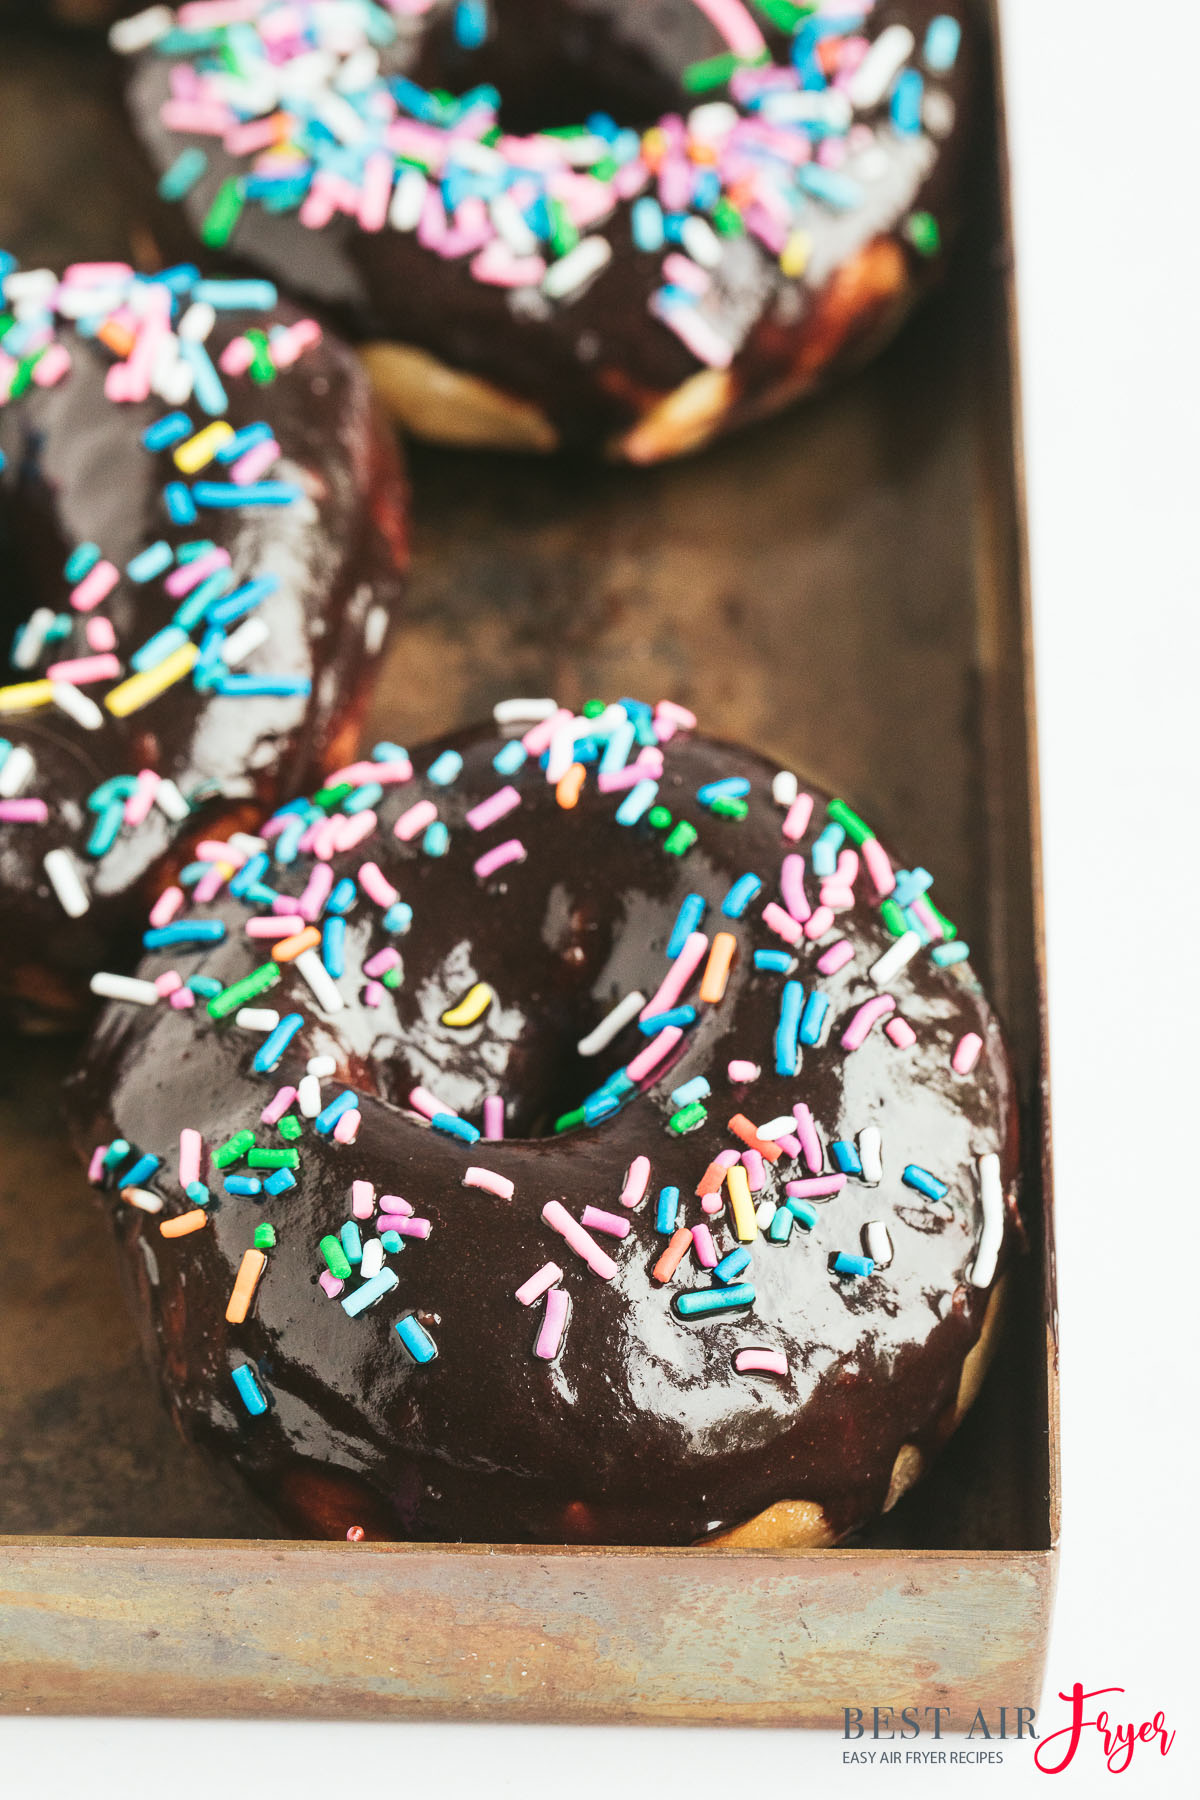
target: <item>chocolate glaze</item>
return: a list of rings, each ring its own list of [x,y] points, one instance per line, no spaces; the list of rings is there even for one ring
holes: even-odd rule
[[[118,1135],[161,1156],[166,1215],[188,1208],[174,1180],[179,1130],[196,1127],[210,1149],[243,1126],[276,1143],[257,1115],[281,1083],[295,1083],[314,1052],[337,1058],[326,1101],[347,1083],[361,1096],[362,1127],[353,1146],[303,1133],[298,1187],[272,1203],[216,1196],[207,1229],[180,1240],[162,1240],[156,1221],[112,1195],[107,1198],[127,1286],[180,1428],[231,1462],[298,1530],[335,1537],[357,1522],[372,1535],[433,1539],[687,1543],[786,1499],[819,1501],[839,1535],[879,1512],[902,1444],[932,1450],[951,1428],[962,1361],[978,1337],[989,1293],[967,1285],[981,1223],[974,1159],[995,1150],[1009,1196],[1017,1169],[1016,1100],[1001,1030],[966,963],[940,971],[922,953],[889,985],[918,1042],[902,1052],[877,1027],[852,1055],[839,1048],[849,1013],[876,991],[866,971],[890,941],[861,875],[856,905],[836,922],[855,948],[855,962],[830,978],[814,972],[820,948],[801,942],[798,978],[830,995],[833,1029],[792,1080],[775,1076],[772,1043],[783,976],[753,969],[752,948],[780,944],[760,921],[785,849],[768,764],[751,753],[696,737],[670,743],[659,798],[701,833],[685,859],[664,855],[660,831],[614,824],[615,798],[588,784],[574,810],[564,811],[534,765],[515,776],[521,808],[479,835],[462,824],[465,811],[501,784],[490,765],[499,740],[491,729],[462,734],[417,754],[419,772],[447,742],[462,750],[466,768],[449,790],[416,777],[379,806],[380,833],[333,866],[340,877],[373,855],[415,910],[403,985],[373,1010],[356,1001],[326,1019],[293,967],[261,1003],[306,1014],[306,1026],[272,1076],[250,1073],[258,1036],[204,1017],[116,1004],[101,1015],[68,1103],[83,1154]],[[885,1181],[874,1189],[852,1179],[788,1245],[753,1243],[754,1308],[706,1322],[681,1322],[670,1298],[712,1280],[688,1258],[665,1290],[648,1274],[666,1244],[654,1229],[657,1190],[678,1185],[683,1224],[703,1218],[693,1191],[738,1111],[761,1123],[805,1099],[826,1143],[881,1127]],[[731,929],[740,942],[725,998],[703,1014],[678,1055],[615,1118],[556,1138],[538,1134],[646,1043],[634,1025],[586,1064],[573,1047],[633,987],[652,994],[667,969],[663,950],[685,893],[709,900],[704,930]],[[317,1286],[319,1239],[347,1219],[354,1178],[407,1198],[434,1229],[394,1259],[400,1287],[355,1320]],[[620,1267],[611,1282],[595,1277],[540,1217],[548,1200],[617,1211],[627,1165],[640,1152],[652,1158],[650,1189],[624,1242],[598,1237]],[[505,1095],[509,1138],[470,1147],[432,1131],[404,1107],[415,1082],[478,1122],[485,1093]],[[532,1355],[541,1309],[518,1306],[513,1291],[549,1258],[561,1265],[572,1308],[563,1349],[551,1365]],[[241,933],[245,910],[226,897],[209,909],[231,928],[217,949],[170,959],[230,982],[262,959]],[[223,1316],[239,1260],[264,1216],[279,1234],[249,1320],[229,1327]],[[453,834],[449,854],[436,861],[392,836],[395,817],[425,795],[436,799]],[[860,1251],[863,1225],[884,1219],[895,1247],[892,1264],[864,1282],[835,1276],[833,1254]],[[667,1132],[669,1090],[700,1072],[713,1084],[706,1124],[682,1139]],[[384,942],[375,905],[360,899],[350,915],[343,991],[349,1001],[362,959]],[[695,801],[699,785],[735,773],[752,780],[748,819],[717,819]],[[436,1361],[415,1367],[399,1344],[393,1321],[415,1308],[438,1344]],[[439,1020],[477,978],[497,994],[480,1024],[456,1032]],[[735,1374],[732,1355],[746,1344],[785,1350],[788,1379]],[[228,1371],[249,1357],[271,1399],[267,1415],[247,1418]],[[765,880],[761,899],[735,924],[718,912],[733,879],[750,869]],[[517,835],[529,856],[481,884],[470,867],[485,848]],[[911,1161],[949,1182],[947,1201],[933,1206],[899,1181]],[[511,1202],[460,1185],[472,1162],[515,1182]],[[985,1041],[971,1076],[951,1072],[952,1047],[970,1029]],[[761,1062],[761,1080],[733,1088],[725,1067],[732,1056]],[[310,870],[306,858],[269,879],[299,894]],[[803,1171],[785,1156],[768,1175],[768,1192]],[[802,852],[826,821],[819,796]],[[723,1252],[734,1241],[725,1217],[713,1229]]]
[[[166,517],[161,490],[176,473],[168,451],[153,456],[140,443],[143,429],[170,409],[161,400],[115,405],[103,395],[110,353],[63,325],[73,361],[70,374],[51,390],[33,389],[0,413],[0,636],[5,644],[36,605],[69,611],[63,563],[75,544],[93,540],[118,567],[160,536],[173,545],[204,536],[228,550],[239,579],[277,572],[282,584],[259,610],[272,633],[244,667],[313,677],[311,697],[235,697],[198,693],[189,680],[128,717],[90,732],[54,708],[0,716],[0,734],[31,749],[37,770],[27,787],[51,805],[46,825],[0,823],[0,927],[5,943],[0,999],[45,1009],[68,1009],[93,970],[125,954],[169,860],[185,860],[184,846],[244,803],[247,821],[345,754],[382,640],[364,641],[367,617],[375,606],[391,610],[399,599],[407,553],[407,500],[391,434],[380,423],[357,362],[344,346],[327,337],[267,388],[229,378],[227,419],[236,430],[260,418],[271,425],[285,455],[279,474],[304,486],[310,499],[285,507],[202,513],[194,527],[174,527]],[[82,848],[95,818],[84,809],[87,796],[103,779],[147,767],[172,778],[186,796],[213,793],[183,824],[173,825],[157,808],[137,831],[123,831],[109,854],[94,862]],[[157,580],[139,587],[123,579],[104,606],[124,655],[169,622],[176,605]],[[89,913],[69,919],[48,885],[42,858],[60,844],[74,849],[93,899]],[[273,314],[224,313],[209,340],[213,355],[249,324],[294,323],[303,314],[283,303]],[[81,616],[69,638],[43,654],[35,669],[2,680],[32,679],[57,659],[87,653]]]
[[[231,254],[329,310],[354,339],[412,344],[542,410],[564,445],[652,460],[672,449],[623,443],[627,432],[704,366],[647,307],[661,281],[661,256],[641,253],[632,245],[629,202],[620,202],[612,217],[588,230],[609,240],[614,255],[598,278],[564,305],[532,304],[472,277],[468,259],[446,260],[390,227],[371,235],[340,214],[320,232],[248,205],[230,243]],[[965,151],[980,50],[974,7],[957,6],[965,30],[956,66],[935,84],[952,102],[954,123],[945,137],[883,135],[888,165],[871,183],[869,204],[840,216],[815,203],[804,225],[813,241],[808,270],[800,281],[784,277],[775,258],[750,236],[726,241],[714,322],[739,341],[719,416],[683,448],[773,410],[855,364],[889,337],[941,265],[916,253],[901,228],[914,209],[931,211],[948,242],[961,214]],[[728,48],[692,0],[646,6],[638,0],[493,0],[494,27],[485,46],[468,54],[454,44],[447,0],[402,45],[383,52],[383,67],[458,93],[488,81],[502,92],[505,128],[525,130],[575,122],[597,107],[638,128],[719,95],[690,95],[681,83],[683,69]],[[172,62],[151,52],[136,61],[128,86],[129,116],[155,172],[166,169],[186,144],[198,143],[209,157],[209,172],[178,208],[149,202],[158,238],[174,253],[191,241],[180,220],[197,233],[221,181],[244,168],[216,140],[167,131],[159,120]],[[871,39],[894,22],[910,26],[920,47],[929,19],[946,10],[945,0],[880,0],[864,28]],[[755,14],[776,59],[786,56],[786,39]]]

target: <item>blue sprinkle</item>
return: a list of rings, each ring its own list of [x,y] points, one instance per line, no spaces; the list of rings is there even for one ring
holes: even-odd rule
[[[674,1186],[664,1186],[660,1191],[657,1203],[655,1227],[657,1233],[666,1236],[672,1235],[676,1228],[679,1208],[680,1190]]]
[[[253,1059],[253,1069],[258,1073],[268,1073],[276,1068],[288,1046],[303,1024],[303,1016],[298,1013],[292,1013],[283,1017],[262,1042]]]
[[[909,1164],[904,1170],[901,1178],[904,1184],[935,1201],[944,1198],[949,1190],[947,1184],[918,1165]]]
[[[688,1027],[694,1023],[697,1015],[695,1007],[684,1005],[662,1013],[651,1015],[639,1021],[639,1030],[644,1035],[652,1037],[668,1026]]]
[[[785,951],[770,949],[759,949],[754,952],[754,965],[756,969],[787,974],[794,967],[795,959]]]
[[[257,852],[246,861],[235,873],[229,883],[229,891],[236,898],[242,898],[249,888],[258,883],[269,868],[269,858],[266,852]]]
[[[164,499],[169,516],[173,523],[186,526],[195,523],[197,516],[197,511],[190,491],[184,483],[172,481],[164,488]]]
[[[869,1277],[874,1273],[875,1264],[871,1258],[839,1252],[834,1261],[834,1269],[839,1274],[860,1277]]]
[[[173,616],[173,622],[189,633],[200,624],[212,603],[228,591],[236,579],[232,568],[224,567],[217,570],[196,585],[182,601]]]
[[[336,883],[329,896],[325,906],[326,913],[341,916],[347,913],[356,901],[358,891],[355,881],[348,877],[344,877]]]
[[[139,1157],[132,1166],[121,1174],[119,1180],[121,1187],[140,1187],[154,1175],[160,1166],[161,1159],[149,1152]]]
[[[264,1182],[264,1189],[269,1195],[277,1196],[297,1185],[295,1176],[289,1168],[281,1168],[272,1172]]]
[[[585,1100],[584,1107],[584,1124],[591,1127],[614,1114],[620,1109],[620,1099],[615,1093],[603,1090]]]
[[[341,1304],[348,1316],[355,1316],[376,1302],[398,1285],[398,1277],[394,1269],[384,1268],[379,1274],[364,1283],[356,1290],[342,1299]]]
[[[344,1090],[319,1113],[314,1121],[314,1128],[319,1135],[330,1135],[334,1127],[343,1114],[358,1106],[358,1096],[353,1090]]]
[[[450,833],[444,822],[436,819],[429,826],[422,837],[422,847],[426,854],[432,857],[440,857],[446,854],[450,843]]]
[[[344,918],[335,915],[326,919],[323,927],[322,940],[322,960],[327,971],[334,980],[338,979],[345,973],[345,949],[346,923]]]
[[[438,756],[427,770],[427,779],[436,786],[443,787],[451,785],[462,771],[463,759],[460,753],[452,749],[447,749]]]
[[[600,761],[599,770],[600,774],[613,774],[623,769],[627,763],[634,746],[636,731],[634,723],[628,719],[615,727],[609,738]]]
[[[172,447],[194,434],[194,425],[188,414],[182,411],[175,411],[163,416],[146,428],[142,435],[143,446],[152,453]]]
[[[86,842],[86,853],[93,858],[103,857],[116,841],[124,822],[124,801],[114,799],[100,814]]]
[[[800,1024],[799,1040],[802,1045],[813,1046],[819,1042],[830,1004],[826,996],[814,989],[809,996]]]
[[[902,908],[907,908],[933,885],[933,876],[921,866],[913,870],[901,870],[896,873],[896,884],[891,897]]]
[[[797,1198],[788,1198],[784,1204],[785,1209],[789,1211],[802,1228],[809,1231],[816,1226],[818,1219],[817,1209],[809,1203]]]
[[[413,910],[409,903],[397,901],[388,908],[383,917],[383,926],[388,933],[394,935],[405,935],[411,928]]]
[[[629,1078],[625,1069],[619,1068],[611,1074],[597,1091],[597,1094],[611,1094],[621,1098],[633,1091],[635,1085]]]
[[[775,1057],[776,1073],[783,1076],[793,1076],[797,1073],[798,1057],[798,1036],[804,993],[803,985],[796,981],[788,981],[784,986],[781,998],[780,1016],[775,1035]]]
[[[196,1206],[203,1208],[207,1207],[211,1201],[211,1192],[205,1183],[196,1179],[185,1187],[185,1195]]]
[[[801,188],[836,211],[849,211],[861,204],[864,197],[863,188],[859,182],[841,172],[817,163],[809,163],[798,167],[794,179]]]
[[[212,539],[196,539],[186,541],[178,546],[176,552],[177,563],[184,564],[197,560],[199,557],[207,555],[218,547]]]
[[[273,282],[261,279],[204,279],[196,283],[191,298],[196,302],[209,304],[217,311],[232,310],[269,311],[278,304],[278,291]]]
[[[143,935],[143,947],[148,950],[195,945],[205,945],[221,942],[226,936],[226,926],[221,920],[194,920],[174,922],[161,927],[148,929]]]
[[[204,481],[194,483],[192,492],[196,506],[212,509],[245,509],[260,505],[279,506],[291,504],[303,497],[303,491],[298,485],[282,482],[262,482],[240,486],[233,483],[221,483]]]
[[[117,1168],[127,1155],[131,1154],[131,1145],[122,1138],[116,1138],[111,1142],[106,1151],[103,1160],[103,1170],[110,1172]]]
[[[666,956],[671,960],[675,960],[681,952],[688,937],[697,930],[705,915],[706,903],[701,894],[689,893],[682,903],[666,947]]]
[[[201,409],[211,417],[222,417],[228,409],[228,398],[220,378],[204,345],[195,339],[176,338],[179,355],[191,368],[193,376],[193,394]]]
[[[893,86],[890,103],[890,111],[893,127],[900,135],[914,135],[920,131],[924,83],[922,76],[915,69],[909,68],[901,72]]]
[[[836,872],[838,854],[845,841],[845,828],[831,821],[812,844],[811,863],[813,874],[822,878],[833,876]]]
[[[944,14],[933,17],[928,27],[922,53],[926,66],[934,73],[943,74],[949,72],[956,62],[961,39],[961,26],[955,18]]]
[[[223,991],[223,984],[215,978],[201,974],[194,974],[187,977],[186,984],[198,997],[206,999],[212,998]],[[209,865],[200,865],[202,869]]]
[[[632,826],[652,807],[658,792],[658,783],[654,780],[647,778],[638,781],[623,799],[615,814],[616,823],[623,826]]]
[[[487,0],[458,0],[454,15],[454,34],[457,45],[466,50],[477,50],[486,40],[488,32],[488,17]],[[418,1361],[429,1360],[423,1356],[417,1356]]]
[[[931,959],[936,966],[946,967],[967,959],[970,953],[969,946],[964,942],[960,940],[947,943],[939,943],[930,952]]]
[[[398,1232],[391,1228],[380,1233],[380,1240],[387,1254],[396,1254],[403,1250],[404,1240]]]
[[[513,739],[503,745],[492,760],[492,766],[497,773],[508,775],[515,774],[527,760],[528,753],[519,739]]]
[[[73,585],[82,580],[101,558],[101,551],[99,546],[92,542],[84,542],[75,547],[68,557],[64,567],[64,578]]]
[[[183,199],[203,177],[208,167],[208,159],[204,152],[196,146],[183,150],[160,177],[157,190],[160,197],[167,202],[177,202]]]
[[[388,740],[382,740],[374,745],[371,752],[371,760],[380,763],[400,763],[408,761],[408,753],[406,748]]]
[[[733,919],[741,918],[748,907],[762,891],[763,884],[760,878],[751,872],[740,877],[729,890],[722,903],[721,910],[726,917]]]
[[[469,1144],[473,1144],[480,1140],[480,1132],[467,1121],[448,1113],[440,1113],[435,1115],[431,1121],[432,1128]]]
[[[266,1412],[268,1403],[249,1363],[244,1363],[231,1370],[232,1380],[247,1411],[251,1416],[258,1416]]]
[[[384,791],[383,786],[376,782],[365,782],[342,802],[342,810],[349,815],[353,815],[376,806],[383,797]]]
[[[234,672],[222,675],[214,684],[216,691],[222,694],[240,697],[275,696],[294,696],[305,697],[311,693],[311,678],[303,676],[263,675],[253,675]]]
[[[264,422],[257,422],[241,429],[219,446],[215,453],[215,459],[224,466],[236,461],[242,454],[261,443],[270,440],[274,434],[271,427]]]
[[[662,249],[664,241],[664,219],[660,203],[650,196],[644,196],[636,200],[631,210],[631,227],[634,244],[641,251],[653,254]]]
[[[307,829],[308,821],[302,816],[296,818],[281,831],[275,841],[274,856],[277,863],[287,866],[294,862],[299,851],[299,843]]]
[[[781,1205],[777,1209],[771,1221],[767,1234],[770,1241],[776,1243],[786,1243],[790,1238],[796,1217],[787,1205]]]
[[[745,1246],[738,1246],[721,1259],[714,1267],[713,1274],[715,1278],[725,1284],[732,1282],[748,1267],[751,1261],[750,1251]]]
[[[354,1266],[362,1262],[362,1242],[361,1233],[356,1222],[347,1220],[340,1229],[340,1241],[347,1260]]]
[[[188,632],[178,625],[171,624],[152,636],[133,653],[130,659],[131,667],[137,672],[142,672],[155,668],[189,641]]]
[[[658,739],[653,720],[653,710],[646,702],[626,696],[621,698],[619,703],[624,710],[635,731],[635,742],[642,747],[657,746]]]
[[[860,1158],[856,1146],[851,1142],[844,1140],[835,1140],[831,1146],[831,1153],[836,1169],[847,1176],[861,1177],[863,1172]]]
[[[677,1087],[669,1096],[671,1105],[677,1109],[697,1100],[702,1100],[711,1094],[711,1086],[706,1077],[699,1075]]]
[[[163,540],[158,540],[139,553],[127,563],[125,572],[129,579],[138,584],[147,582],[170,567],[174,559],[170,546]]]
[[[255,1197],[262,1193],[263,1184],[261,1177],[246,1175],[230,1175],[224,1178],[224,1191],[231,1196],[248,1197]]]
[[[247,614],[278,589],[279,581],[275,575],[264,575],[244,585],[218,602],[206,608],[206,619],[212,625],[225,628]]]
[[[435,1342],[413,1314],[407,1314],[395,1322],[395,1329],[406,1349],[417,1363],[422,1364],[429,1362],[438,1354]]]
[[[742,798],[750,792],[750,782],[747,778],[729,777],[705,785],[697,790],[697,799],[702,804],[708,806],[715,800],[721,798]]]

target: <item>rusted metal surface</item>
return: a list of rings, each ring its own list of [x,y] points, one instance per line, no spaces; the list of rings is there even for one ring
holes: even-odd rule
[[[833,1552],[626,1551],[288,1544],[268,1515],[173,1434],[122,1306],[106,1235],[62,1136],[55,1097],[73,1048],[64,1042],[0,1045],[0,1528],[0,1705],[2,1711],[533,1718],[833,1724],[843,1704],[1035,1704],[1051,1606],[1058,1509],[1055,1359],[1032,695],[1009,287],[999,210],[965,244],[950,284],[880,362],[829,398],[686,464],[639,472],[422,451],[414,455],[416,558],[410,593],[371,730],[410,743],[480,713],[506,692],[670,693],[696,707],[708,729],[753,743],[850,797],[931,868],[1007,1023],[1025,1110],[1023,1193],[1032,1246],[1015,1279],[1003,1345],[974,1410],[933,1472],[855,1547]],[[116,128],[95,52],[0,39],[0,239],[30,262],[115,253],[134,237],[114,136]]]

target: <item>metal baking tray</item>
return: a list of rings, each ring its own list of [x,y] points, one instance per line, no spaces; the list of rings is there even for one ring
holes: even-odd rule
[[[1009,1031],[1024,1106],[1022,1205],[1029,1231],[998,1356],[975,1408],[935,1469],[885,1520],[845,1549],[810,1551],[298,1543],[173,1434],[124,1311],[106,1229],[63,1138],[56,1093],[76,1046],[54,1039],[0,1044],[0,1711],[840,1725],[844,1705],[948,1705],[954,1723],[1038,1699],[1052,1601],[1058,1526],[1056,1363],[1042,933],[1030,634],[1002,112],[980,157],[978,216],[943,289],[883,357],[832,395],[683,464],[639,471],[413,450],[416,567],[373,720],[374,734],[413,742],[482,714],[508,692],[670,695],[694,707],[709,730],[757,746],[847,797],[937,874],[939,899],[960,925]],[[132,232],[121,184],[95,148],[114,127],[99,54],[14,39],[0,43],[0,239],[31,261],[108,254]]]

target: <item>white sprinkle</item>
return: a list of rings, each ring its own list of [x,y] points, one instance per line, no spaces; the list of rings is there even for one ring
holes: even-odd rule
[[[97,972],[92,976],[89,984],[91,992],[103,998],[129,1001],[139,1005],[154,1006],[160,998],[158,990],[152,982],[137,979],[107,972]]]
[[[593,1056],[608,1045],[624,1028],[636,1018],[646,1004],[646,996],[636,991],[628,995],[613,1008],[590,1033],[577,1043],[578,1054],[584,1057]]]
[[[363,1244],[359,1274],[363,1280],[368,1280],[379,1274],[383,1266],[385,1252],[383,1243],[379,1237],[372,1237]]]
[[[531,256],[538,252],[538,240],[519,209],[508,194],[500,194],[491,201],[489,210],[497,233],[517,258]]]
[[[876,1220],[868,1222],[865,1227],[865,1244],[867,1254],[878,1267],[885,1267],[890,1264],[893,1254],[893,1247],[888,1230],[884,1222]]]
[[[905,931],[870,968],[871,978],[877,986],[885,986],[911,959],[921,947],[921,937],[914,931]]]
[[[34,771],[34,760],[29,750],[24,746],[16,746],[10,752],[0,769],[0,798],[15,798]]]
[[[108,40],[111,48],[119,54],[128,55],[140,52],[171,30],[175,22],[172,9],[164,5],[155,5],[131,17],[118,22],[111,27]]]
[[[89,911],[90,901],[76,864],[70,852],[64,848],[58,848],[47,852],[43,860],[43,866],[58,899],[67,915],[72,918],[82,917]]]
[[[294,959],[294,965],[310,989],[319,1008],[326,1013],[337,1013],[343,1009],[345,1002],[335,982],[326,969],[315,949],[308,949]]]
[[[498,725],[532,724],[541,722],[553,716],[558,710],[557,702],[553,699],[511,698],[496,704],[493,708],[493,718]]]
[[[712,142],[725,136],[737,126],[740,115],[734,106],[724,101],[713,101],[701,104],[691,109],[687,119],[688,137],[694,141]]]
[[[7,301],[17,305],[31,301],[40,304],[48,300],[59,285],[57,276],[49,269],[42,268],[25,271],[14,271],[4,279],[3,290]]]
[[[979,1156],[978,1164],[983,1225],[975,1260],[969,1278],[974,1287],[988,1287],[995,1276],[998,1255],[1003,1241],[1004,1199],[998,1155],[992,1153]]]
[[[382,649],[388,631],[390,616],[387,608],[376,604],[369,609],[363,626],[363,642],[366,653],[372,657]],[[234,637],[227,641],[224,651],[224,659],[228,665],[230,659],[230,647],[238,634],[234,633]],[[267,629],[264,625],[264,636]]]
[[[188,307],[178,322],[176,331],[180,339],[201,343],[208,339],[216,323],[216,310],[209,302],[195,302]]]
[[[270,629],[264,620],[258,617],[250,617],[243,621],[225,641],[221,651],[222,659],[228,668],[239,666],[251,653],[265,642],[270,635]]]
[[[881,1152],[881,1133],[877,1127],[866,1127],[858,1135],[857,1139],[859,1156],[862,1167],[862,1179],[866,1185],[877,1185],[883,1180],[883,1170]]]
[[[239,1027],[253,1031],[270,1032],[278,1025],[280,1016],[277,1010],[265,1008],[243,1007],[237,1011],[234,1022]]]
[[[261,837],[242,832],[233,832],[229,837],[227,841],[231,849],[239,852],[244,858],[248,859],[265,850],[267,841]]]
[[[762,1139],[772,1142],[795,1131],[795,1118],[790,1114],[777,1116],[761,1126],[756,1127],[757,1135]]]
[[[755,1214],[756,1223],[760,1232],[767,1232],[777,1212],[776,1203],[770,1199],[765,1199],[758,1204]]]
[[[557,730],[550,744],[546,769],[546,781],[554,786],[563,778],[571,766],[574,759],[575,729],[574,721],[569,721]]]
[[[154,802],[167,818],[177,822],[181,821],[189,815],[190,808],[177,786],[170,778],[162,778],[155,791]]]
[[[887,27],[870,46],[848,84],[849,97],[856,110],[869,110],[880,104],[895,77],[911,55],[915,47],[915,37],[907,27],[898,24]]]
[[[45,645],[47,634],[55,622],[55,613],[47,607],[38,607],[30,615],[10,656],[11,665],[18,670],[30,670],[35,666]]]
[[[328,1078],[336,1073],[337,1062],[330,1054],[311,1057],[306,1064],[306,1073],[318,1079]]]
[[[955,107],[952,98],[940,89],[928,89],[925,94],[922,107],[922,121],[930,135],[941,138],[948,136],[954,125],[955,117]]]
[[[775,803],[785,809],[789,809],[797,797],[799,789],[797,776],[793,772],[781,769],[775,776],[772,783],[772,797]]]
[[[149,1214],[156,1214],[162,1212],[164,1203],[162,1199],[151,1191],[134,1187],[121,1190],[122,1198],[129,1204]]]
[[[94,731],[101,728],[104,722],[104,716],[99,706],[79,689],[69,682],[53,682],[51,686],[54,703],[85,730]]]
[[[320,1084],[316,1077],[306,1074],[300,1081],[297,1088],[297,1101],[302,1117],[315,1118],[322,1109]]]
[[[721,261],[722,253],[721,241],[708,223],[696,214],[688,214],[681,229],[681,242],[686,253],[702,268],[713,268]]]
[[[427,184],[424,175],[417,168],[408,168],[400,175],[393,192],[389,210],[389,222],[394,231],[407,232],[415,230],[420,221],[425,203]]]
[[[541,291],[547,298],[560,299],[577,292],[606,266],[612,255],[611,245],[603,237],[592,236],[584,238],[563,256],[550,265],[541,283]]]

